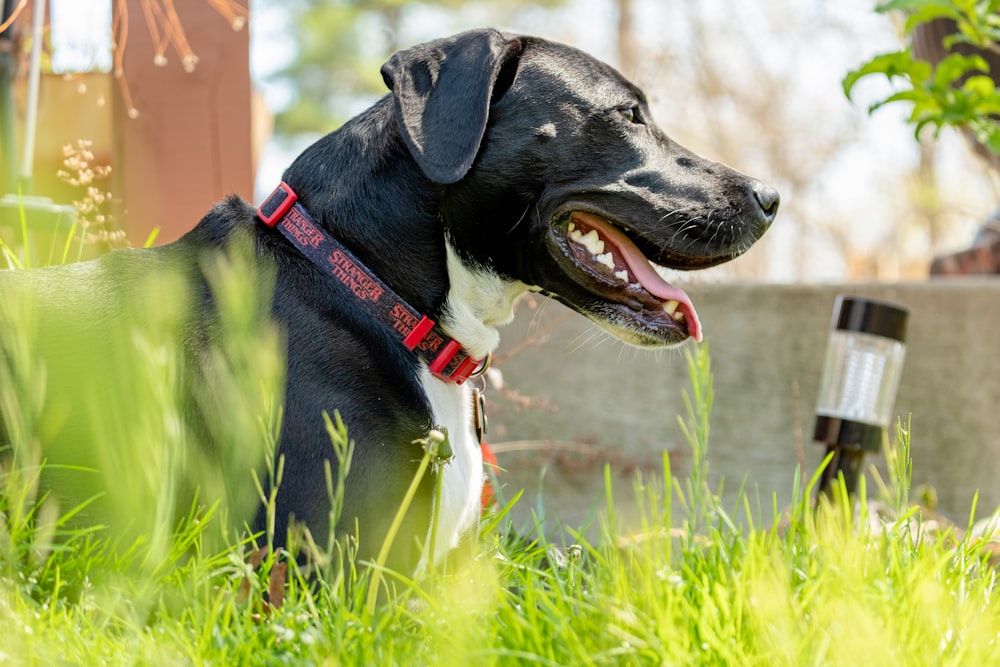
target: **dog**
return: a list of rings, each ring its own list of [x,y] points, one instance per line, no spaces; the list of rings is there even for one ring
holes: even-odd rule
[[[418,443],[434,429],[447,433],[452,456],[438,471],[424,476],[387,555],[389,569],[420,574],[475,542],[484,474],[469,377],[482,373],[519,296],[532,291],[558,300],[629,344],[650,347],[673,346],[703,334],[689,295],[662,278],[663,269],[690,270],[721,264],[745,252],[770,226],[780,205],[777,190],[680,147],[654,124],[643,92],[611,67],[572,47],[537,38],[483,28],[398,51],[380,69],[389,93],[361,114],[310,146],[288,167],[272,195],[257,208],[234,196],[219,203],[184,237],[161,248],[114,252],[79,266],[7,273],[0,281],[0,294],[47,280],[52,299],[82,299],[72,316],[94,327],[115,300],[142,298],[128,291],[130,280],[169,258],[186,266],[187,289],[206,294],[206,277],[198,258],[238,235],[251,237],[253,262],[273,267],[274,287],[271,315],[283,333],[286,364],[283,417],[277,451],[284,471],[275,495],[274,536],[280,546],[293,525],[305,525],[318,545],[331,538],[325,463],[337,470],[323,416],[339,413],[355,445],[335,534],[355,536],[359,561],[375,560],[423,455]],[[182,337],[195,355],[211,338],[210,299],[196,299],[197,315]]]

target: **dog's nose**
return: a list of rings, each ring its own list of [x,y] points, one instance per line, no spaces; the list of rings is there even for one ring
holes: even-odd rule
[[[764,217],[766,226],[770,226],[776,216],[780,202],[780,195],[776,189],[761,182],[755,181],[752,187],[752,191]]]

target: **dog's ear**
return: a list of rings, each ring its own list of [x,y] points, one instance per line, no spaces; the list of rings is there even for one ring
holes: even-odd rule
[[[426,176],[436,183],[447,184],[459,181],[469,170],[477,154],[486,127],[491,101],[512,84],[522,46],[520,40],[507,38],[492,29],[464,33],[397,52],[381,68],[383,79],[393,94],[395,115],[411,154]]]

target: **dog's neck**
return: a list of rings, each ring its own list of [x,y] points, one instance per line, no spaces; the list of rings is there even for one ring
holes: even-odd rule
[[[499,342],[499,334],[497,327],[510,322],[514,315],[514,304],[517,298],[531,288],[522,282],[506,279],[487,269],[470,265],[463,260],[450,242],[446,241],[447,257],[447,267],[450,285],[443,311],[442,325],[472,356],[480,358],[495,350]]]
[[[346,246],[369,268],[417,310],[433,315],[443,307],[447,291],[447,267],[442,224],[438,218],[435,187],[423,177],[397,131],[377,133],[370,131],[371,126],[396,127],[391,118],[390,99],[386,98],[305,150],[286,171],[283,179],[299,194],[299,200],[310,212],[319,224]]]
[[[529,287],[464,261],[447,240],[438,204],[444,187],[429,182],[412,159],[399,133],[390,131],[379,137],[380,146],[370,146],[373,134],[365,129],[372,123],[395,128],[394,122],[386,123],[379,118],[392,112],[387,98],[307,149],[287,170],[284,177],[319,223],[353,251],[365,265],[417,309],[431,316],[474,357],[481,358],[496,348],[500,337],[496,328],[513,318],[513,301]],[[337,181],[330,181],[330,173],[337,173]]]

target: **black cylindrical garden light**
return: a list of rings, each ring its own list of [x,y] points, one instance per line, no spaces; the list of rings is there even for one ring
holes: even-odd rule
[[[819,493],[828,493],[838,475],[842,475],[848,492],[855,493],[865,453],[880,450],[889,423],[899,384],[905,353],[904,341],[908,309],[895,304],[853,296],[839,295],[835,305],[816,411],[815,440],[826,445],[828,454],[833,453],[833,458],[823,472],[819,485]]]

